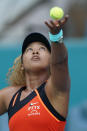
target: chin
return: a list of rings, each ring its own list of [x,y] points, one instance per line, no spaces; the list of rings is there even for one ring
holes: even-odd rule
[[[39,64],[35,64],[31,66],[31,70],[33,71],[37,71],[46,70],[47,68],[47,67],[42,65],[42,66]]]

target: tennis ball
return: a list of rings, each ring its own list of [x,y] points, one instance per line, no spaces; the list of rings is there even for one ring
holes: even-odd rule
[[[58,19],[58,20],[62,18],[64,16],[64,12],[62,8],[58,7],[54,7],[50,9],[50,17],[54,19]]]

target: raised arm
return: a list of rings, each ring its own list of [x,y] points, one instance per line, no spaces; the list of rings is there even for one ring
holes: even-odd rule
[[[60,41],[52,42],[51,40],[51,77],[48,82],[48,87],[46,92],[49,98],[58,112],[65,117],[67,116],[68,109],[69,97],[70,81],[69,73],[68,68],[68,55],[67,50],[63,42],[64,41]],[[45,23],[49,29],[51,34],[54,35],[58,34],[67,21],[68,17],[67,15],[62,19],[64,20],[56,21],[50,20],[50,22],[48,22],[46,21]]]

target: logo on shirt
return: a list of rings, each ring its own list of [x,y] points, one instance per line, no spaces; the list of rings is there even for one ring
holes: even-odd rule
[[[33,116],[40,115],[40,105],[36,105],[40,102],[36,102],[34,103],[30,103],[29,107],[28,108],[28,112],[29,110],[28,116]]]
[[[32,106],[40,102],[35,102],[37,103],[30,103],[30,106]]]

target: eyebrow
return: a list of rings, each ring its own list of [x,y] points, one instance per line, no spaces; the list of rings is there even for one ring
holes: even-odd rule
[[[32,48],[31,44],[28,48]],[[46,46],[44,45],[39,45],[45,47],[46,49]]]

